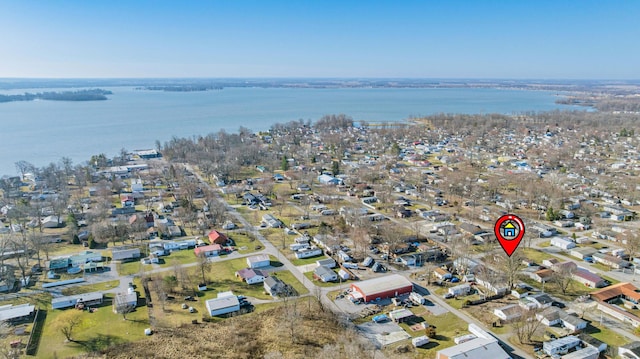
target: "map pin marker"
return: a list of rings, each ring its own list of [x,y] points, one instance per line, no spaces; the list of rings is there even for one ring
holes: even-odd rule
[[[507,214],[500,217],[496,222],[494,228],[494,232],[496,237],[506,254],[510,256],[513,254],[520,243],[525,233],[525,227],[522,219],[515,215],[511,214]]]

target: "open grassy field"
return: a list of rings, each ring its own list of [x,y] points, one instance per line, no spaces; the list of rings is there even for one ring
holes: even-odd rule
[[[457,336],[469,333],[467,330],[468,324],[450,312],[439,316],[432,316],[427,313],[420,314],[428,324],[436,328],[436,336],[430,340],[430,343],[420,348],[413,348],[409,341],[403,341],[390,346],[383,351],[388,357],[398,357],[397,348],[403,346],[408,346],[410,351],[410,357],[421,358],[435,358],[436,352],[456,344],[453,339]],[[405,324],[399,324],[407,333],[413,337],[424,335],[424,330],[413,331]]]
[[[554,258],[560,260],[559,258],[549,254],[536,249],[530,248],[522,248],[523,252],[525,256],[529,259],[533,261],[537,264],[541,264],[543,260],[547,259],[551,259]]]
[[[99,291],[106,290],[114,288],[119,286],[120,280],[113,280],[111,281],[103,282],[94,284],[80,285],[72,287],[62,289],[61,293],[64,295],[72,295]]]
[[[136,308],[135,312],[127,314],[127,320],[123,319],[121,315],[113,313],[111,305],[112,298],[109,294],[102,305],[93,314],[86,311],[79,312],[80,323],[72,335],[74,341],[66,342],[65,338],[58,328],[57,324],[64,319],[66,311],[75,311],[75,309],[57,310],[48,309],[45,325],[38,352],[37,357],[42,358],[51,358],[68,357],[86,352],[102,350],[112,345],[121,344],[132,341],[145,339],[144,329],[149,327],[147,307],[143,305]],[[144,296],[143,290],[138,292]],[[138,302],[144,303],[144,300]]]

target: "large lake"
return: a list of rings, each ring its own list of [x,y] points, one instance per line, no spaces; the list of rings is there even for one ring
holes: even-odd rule
[[[267,130],[272,124],[301,119],[314,121],[326,114],[346,114],[358,121],[378,122],[383,121],[403,121],[410,117],[438,113],[514,113],[574,108],[555,104],[556,94],[552,92],[490,89],[400,89],[390,88],[372,89],[366,88],[344,89],[252,88],[226,88],[222,90],[202,92],[175,92],[143,91],[128,87],[114,87],[108,101],[74,102],[40,101],[0,103],[0,174],[16,175],[14,163],[19,160],[25,160],[39,166],[58,161],[64,156],[71,158],[76,163],[84,162],[94,154],[104,153],[114,157],[123,147],[129,150],[154,148],[156,139],[165,142],[173,136],[181,137],[207,134],[222,129],[235,133],[241,125],[254,131]],[[43,89],[0,91],[0,93],[38,92]]]

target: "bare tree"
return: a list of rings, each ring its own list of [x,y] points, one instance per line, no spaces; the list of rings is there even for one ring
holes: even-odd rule
[[[82,322],[82,316],[83,312],[75,310],[69,310],[62,313],[57,319],[55,323],[59,332],[63,334],[67,341],[74,341],[72,336],[75,330]]]
[[[505,253],[495,254],[493,260],[497,264],[497,268],[500,272],[504,274],[506,282],[507,287],[511,289],[515,286],[519,272],[525,267],[523,261],[525,258],[521,253],[516,251],[512,256],[507,256]]]
[[[521,316],[518,320],[513,322],[513,329],[519,342],[522,344],[526,344],[531,343],[531,340],[537,330],[540,326],[541,322],[537,320],[536,315],[540,310],[534,309],[527,310],[522,308],[521,311]]]
[[[128,314],[134,311],[136,306],[135,304],[133,305],[128,303],[124,300],[124,296],[121,296],[119,293],[114,300],[115,300],[115,309],[116,313],[122,314],[123,320],[127,320],[127,314]]]
[[[199,268],[201,273],[202,283],[206,284],[207,282],[206,274],[210,271],[211,267],[211,263],[208,258],[204,253],[200,253],[197,257],[198,268]]]
[[[573,275],[577,268],[573,262],[570,262],[565,264],[554,266],[553,271],[552,281],[556,284],[563,294],[566,295],[573,281]]]

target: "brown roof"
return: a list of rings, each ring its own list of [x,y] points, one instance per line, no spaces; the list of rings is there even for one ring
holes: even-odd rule
[[[618,296],[623,295],[636,301],[640,301],[640,292],[637,292],[638,288],[636,288],[633,284],[629,283],[617,283],[619,284],[612,285],[591,293],[591,297],[596,300],[601,301],[606,301],[610,299]]]
[[[535,274],[539,276],[541,278],[547,278],[552,276],[554,272],[550,269],[542,269],[535,272]]]

